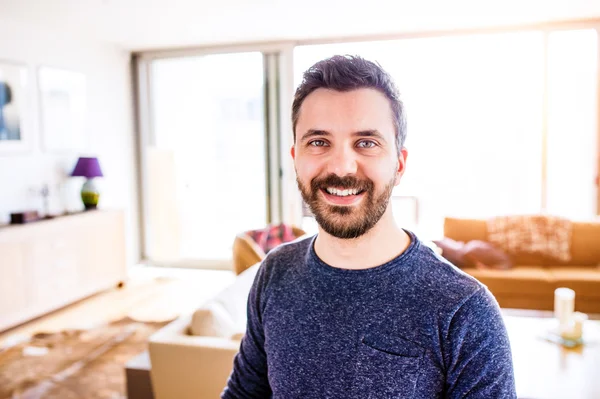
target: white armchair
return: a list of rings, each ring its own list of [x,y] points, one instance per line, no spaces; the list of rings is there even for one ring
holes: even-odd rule
[[[151,363],[151,380],[156,399],[218,399],[225,386],[232,369],[234,357],[239,349],[241,335],[245,332],[247,299],[249,291],[259,266],[257,263],[239,275],[234,283],[203,305],[192,315],[182,316],[161,329],[149,338],[149,351]]]

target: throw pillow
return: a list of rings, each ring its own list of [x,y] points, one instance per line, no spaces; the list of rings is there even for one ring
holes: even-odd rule
[[[460,268],[467,266],[466,262],[466,258],[464,256],[464,242],[461,242],[445,237],[440,240],[433,240],[434,244],[438,246],[442,251],[441,255],[447,260],[456,266]]]
[[[286,224],[279,224],[275,225],[270,225],[263,229],[246,231],[246,234],[250,236],[266,254],[274,248],[283,243],[292,241],[297,237],[295,237],[291,226]]]
[[[463,249],[464,258],[469,266],[481,269],[490,269],[488,268],[504,270],[511,268],[513,265],[511,259],[505,252],[488,242],[477,240],[473,240],[466,243]]]
[[[189,330],[191,335],[201,336],[222,337],[230,338],[236,331],[236,327],[234,322],[225,308],[217,302],[212,301],[206,304],[194,312]]]
[[[505,252],[488,242],[477,240],[472,240],[466,243],[445,237],[441,240],[433,242],[442,249],[442,256],[456,266],[460,268],[499,269],[503,270],[511,268],[513,265],[511,258]]]

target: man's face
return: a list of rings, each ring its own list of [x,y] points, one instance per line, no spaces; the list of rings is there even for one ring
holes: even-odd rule
[[[325,89],[318,89],[307,96],[301,107],[296,127],[296,140],[291,152],[294,159],[298,185],[304,200],[309,206],[321,228],[333,236],[346,239],[359,237],[371,229],[387,211],[387,207],[394,186],[398,185],[404,170],[407,153],[404,149],[398,154],[395,142],[395,130],[390,104],[385,95],[374,89],[359,89],[347,92],[341,92]]]

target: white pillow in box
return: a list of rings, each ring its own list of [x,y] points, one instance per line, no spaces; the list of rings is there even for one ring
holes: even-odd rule
[[[245,333],[247,320],[247,301],[249,292],[255,277],[258,270],[259,264],[255,264],[237,276],[233,284],[229,286],[208,302],[194,312],[190,327],[190,333],[193,335],[223,337],[238,339]]]
[[[190,328],[190,334],[198,336],[223,337],[231,337],[236,331],[235,324],[225,308],[219,303],[212,301],[211,300],[193,313]]]
[[[249,292],[253,283],[260,264],[257,263],[246,270],[236,277],[235,282],[215,296],[212,300],[222,305],[231,317],[235,326],[236,332],[245,332],[247,320],[247,304]]]

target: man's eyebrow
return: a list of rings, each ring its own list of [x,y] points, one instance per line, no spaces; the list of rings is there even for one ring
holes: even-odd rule
[[[374,129],[372,130],[365,130],[356,132],[352,135],[362,137],[373,137],[378,139],[384,142],[386,142],[385,138],[378,130]]]
[[[373,137],[384,142],[386,142],[385,138],[379,131],[375,129],[365,130],[358,131],[353,133],[353,136],[362,137]],[[315,136],[322,137],[331,136],[330,132],[324,130],[314,129],[310,129],[301,136],[300,140],[303,141]]]
[[[315,129],[309,129],[307,132],[302,135],[300,140],[303,141],[309,138],[316,136],[322,137],[325,136],[331,136],[331,133],[323,130]]]

